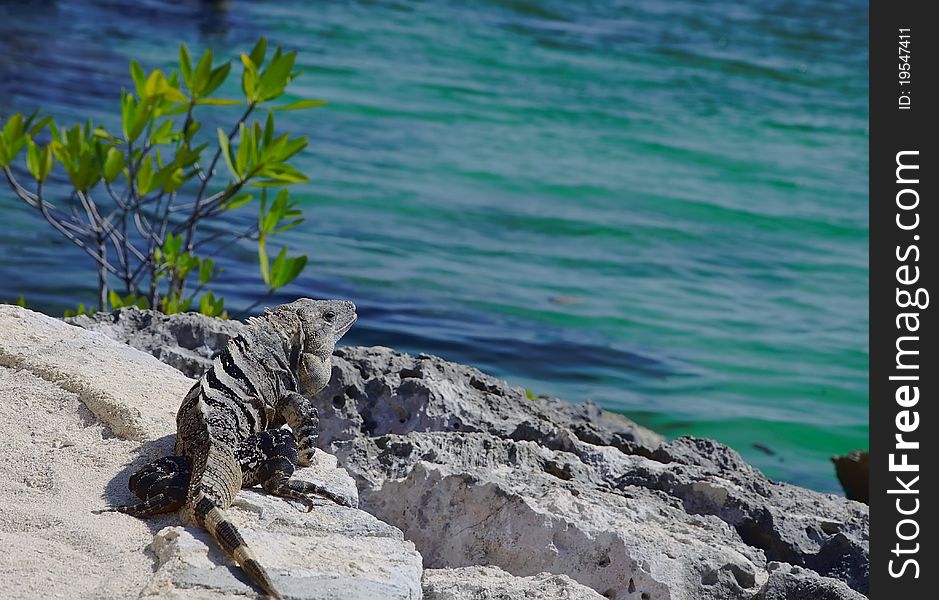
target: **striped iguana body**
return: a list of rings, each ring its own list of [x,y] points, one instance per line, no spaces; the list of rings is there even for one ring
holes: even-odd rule
[[[177,414],[176,456],[163,458],[144,467],[130,479],[130,488],[143,501],[137,505],[112,509],[141,517],[185,508],[186,516],[195,524],[206,529],[259,587],[275,598],[279,596],[267,571],[261,566],[225,513],[240,488],[260,483],[268,493],[303,501],[310,507],[312,493],[343,504],[343,500],[312,484],[290,478],[296,464],[309,465],[318,435],[318,417],[309,397],[324,388],[331,376],[331,356],[337,342],[356,321],[355,306],[348,301],[299,299],[249,319],[244,331],[229,341],[225,350],[187,394]],[[286,424],[291,431],[280,428]]]

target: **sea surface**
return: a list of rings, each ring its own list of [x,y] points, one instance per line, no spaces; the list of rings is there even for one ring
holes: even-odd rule
[[[116,129],[119,92],[131,83],[126,63],[136,57],[148,68],[172,66],[180,41],[197,51],[209,46],[237,63],[223,95],[239,93],[238,52],[249,50],[259,35],[298,51],[303,74],[290,88],[295,96],[327,99],[328,107],[279,115],[282,127],[311,140],[296,164],[313,179],[294,191],[309,220],[281,240],[311,258],[304,275],[267,304],[305,295],[353,299],[361,315],[347,342],[427,352],[472,364],[537,393],[597,403],[672,437],[685,434],[713,437],[731,445],[772,477],[827,491],[839,491],[829,456],[868,446],[867,3],[783,0],[697,2],[528,0],[476,2],[135,1],[70,1],[0,2],[0,114],[41,108],[67,123],[90,119]],[[95,303],[95,275],[88,260],[8,192],[0,192],[0,300],[24,295],[30,305],[57,314],[77,303]],[[215,288],[236,315],[263,292],[252,246],[231,246],[219,260],[225,270]],[[235,121],[239,109],[221,108],[222,120]],[[207,132],[224,121],[208,119]]]

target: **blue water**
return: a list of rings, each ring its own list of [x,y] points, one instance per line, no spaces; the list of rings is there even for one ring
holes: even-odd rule
[[[867,6],[864,2],[783,1],[663,2],[449,2],[137,2],[133,10],[118,2],[69,1],[0,4],[0,114],[41,107],[65,123],[90,118],[116,129],[119,88],[131,85],[126,63],[136,57],[148,67],[171,67],[179,41],[235,58],[261,35],[298,51],[304,74],[291,88],[298,97],[327,98],[329,107],[280,117],[281,125],[312,140],[296,163],[313,181],[294,192],[306,211],[308,223],[282,237],[293,250],[310,254],[310,267],[270,303],[305,295],[353,298],[362,314],[348,341],[437,354],[473,364],[526,388],[576,401],[590,399],[671,436],[688,433],[726,441],[773,477],[832,492],[838,489],[828,456],[868,445]],[[54,236],[40,218],[4,191],[0,196],[5,222],[0,235],[0,300],[24,294],[29,304],[55,314],[80,302],[95,303],[95,273],[80,251]],[[243,244],[220,258],[224,273],[215,289],[236,313],[262,293],[253,247]],[[232,77],[223,92],[236,97],[239,77]],[[223,119],[237,119],[237,109],[221,109]]]

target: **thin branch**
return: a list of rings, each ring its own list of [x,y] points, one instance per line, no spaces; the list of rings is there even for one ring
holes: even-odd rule
[[[224,201],[232,197],[240,191],[248,180],[248,177],[223,191],[215,194],[206,199],[203,203],[203,208],[195,211],[194,214],[178,225],[174,230],[177,234],[187,227],[194,227],[196,222],[202,219],[220,214],[221,210],[219,210]],[[194,248],[194,245],[189,246]]]
[[[104,269],[113,274],[118,274],[117,269],[112,266],[103,255],[97,253],[83,240],[79,238],[67,229],[55,218],[50,213],[46,204],[42,199],[42,182],[37,183],[37,192],[36,196],[40,212],[43,216],[54,228],[93,258],[98,263],[99,267]]]
[[[218,200],[226,195],[227,190],[223,190],[205,198],[202,202],[202,205],[207,205]],[[190,202],[190,203],[174,205],[171,212],[179,212],[191,209],[196,206],[196,202]],[[189,222],[187,219],[184,224]]]
[[[224,231],[218,232],[194,244],[194,249],[197,249],[216,240],[220,239],[225,236],[232,236],[233,238],[223,245],[216,249],[212,254],[216,254],[222,250],[243,239],[249,239],[258,232],[258,225],[254,224],[251,228],[241,233],[237,233],[229,231]]]
[[[80,201],[89,215],[89,220],[97,233],[103,233],[114,247],[122,267],[126,269],[128,265],[125,261],[125,258],[121,251],[122,245],[122,241],[118,236],[118,232],[111,223],[109,219],[102,218],[93,199],[89,193],[79,190],[75,190]],[[104,257],[103,246],[103,237],[99,239],[99,251]]]
[[[104,186],[113,201],[120,209],[125,210],[129,208],[128,206],[113,189],[110,183],[104,180]]]
[[[193,210],[191,217],[187,220],[185,244],[186,249],[191,249],[196,226],[199,219],[200,208],[209,180],[214,174],[215,169],[222,152],[220,145],[211,162],[205,178],[202,181],[200,188],[195,200]],[[229,140],[233,140],[237,135],[241,125],[246,121],[255,108],[256,103],[252,102],[248,106],[244,113],[228,135]]]
[[[84,238],[89,238],[101,228],[95,221],[93,216],[97,214],[93,207],[89,205],[83,194],[79,193],[79,198],[82,202],[92,222],[85,226],[75,214],[77,224],[72,223],[65,219],[54,214],[55,206],[45,200],[42,196],[42,182],[37,182],[37,192],[34,194],[19,184],[9,167],[5,167],[4,172],[7,179],[19,197],[32,207],[38,209],[42,215],[58,232],[84,251],[95,260],[97,264],[116,276],[120,272],[102,255],[94,250]],[[110,228],[110,223],[105,223],[106,227]],[[101,215],[97,215],[99,222]]]
[[[20,184],[15,177],[12,171],[9,167],[4,167],[4,173],[9,183],[20,198],[30,206],[38,209],[39,198]],[[46,208],[54,208],[54,206],[50,203],[46,202]]]
[[[92,227],[95,232],[101,232],[101,227],[98,221],[101,216],[96,216],[96,212],[88,201],[84,194],[76,190],[76,196],[79,200],[80,204],[85,211],[88,218],[89,225]]]
[[[260,297],[253,303],[245,309],[239,313],[238,320],[244,319],[244,318],[249,315],[250,311],[257,307],[263,302],[269,299],[274,294],[275,290],[269,289],[265,295]]]
[[[167,203],[164,209],[163,215],[160,226],[160,237],[165,239],[166,230],[169,224],[169,220],[171,215],[176,197],[176,193],[174,192],[169,195]]]
[[[131,277],[132,282],[136,284],[137,280],[145,273],[144,269],[148,266],[153,267],[153,271],[151,271],[155,273],[161,269],[157,268],[150,257],[146,261],[142,261],[138,266],[133,273]]]
[[[132,252],[138,260],[145,260],[145,255],[140,252],[121,231],[116,228],[112,222],[113,217],[117,216],[116,210],[111,212],[107,218],[102,218],[97,209],[96,204],[89,194],[76,190],[77,197],[95,219],[96,223],[92,224],[92,227],[98,227],[92,231],[100,231],[107,235],[117,253],[122,266],[126,271],[129,267],[129,261],[127,255],[128,251]]]
[[[86,226],[82,226],[81,224],[75,224],[61,218],[53,214],[52,216],[64,227],[79,235],[90,236],[92,232],[90,228]]]

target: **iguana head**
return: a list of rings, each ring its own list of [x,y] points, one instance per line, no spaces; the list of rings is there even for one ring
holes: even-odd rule
[[[283,306],[295,310],[301,325],[303,352],[320,354],[331,355],[335,347],[336,342],[351,328],[357,317],[354,304],[350,301],[338,300],[315,300],[302,298]]]
[[[342,300],[316,300],[302,298],[265,312],[264,317],[286,336],[298,357],[297,374],[301,387],[301,392],[310,396],[321,390],[328,383],[331,373],[331,357],[337,342],[351,327],[356,319],[355,305],[351,302]]]

